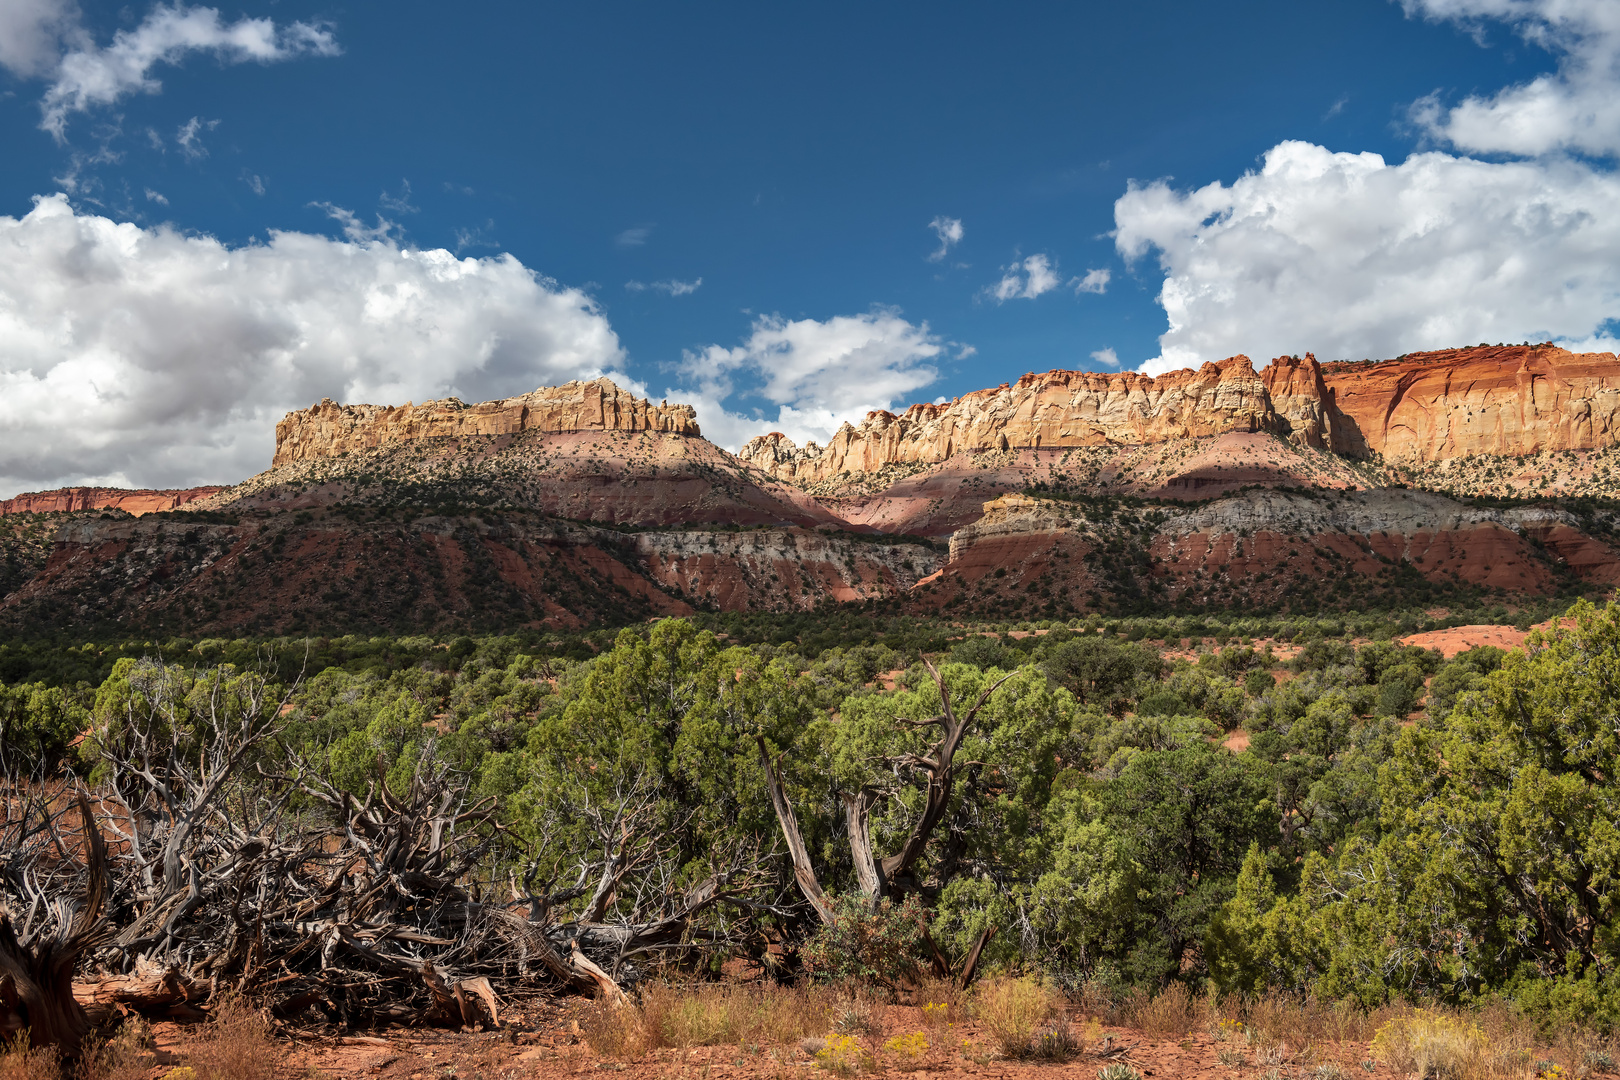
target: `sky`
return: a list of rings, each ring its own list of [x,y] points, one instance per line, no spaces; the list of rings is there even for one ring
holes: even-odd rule
[[[822,443],[843,423],[1058,368],[1156,373],[1245,353],[1259,366],[1281,353],[1354,360],[1478,342],[1555,340],[1572,348],[1614,350],[1620,290],[1620,0],[1331,0],[1227,3],[682,5],[250,0],[241,6],[0,0],[0,496],[83,482],[149,488],[236,481],[268,467],[278,418],[322,399],[390,404],[452,396],[476,402],[604,373],[642,394],[694,404],[705,434],[731,449],[768,430]]]

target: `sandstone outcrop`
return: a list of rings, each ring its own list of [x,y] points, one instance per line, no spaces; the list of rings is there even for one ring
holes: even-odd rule
[[[1317,449],[1333,450],[1347,439],[1345,419],[1335,407],[1332,393],[1325,384],[1321,366],[1312,354],[1307,353],[1304,359],[1288,356],[1276,358],[1260,374],[1273,408],[1280,420],[1277,430],[1299,445]]]
[[[1015,493],[1011,493],[983,503],[981,518],[953,533],[950,539],[950,562],[958,562],[967,550],[989,537],[1062,532],[1070,526],[1069,519],[1052,504]]]
[[[563,433],[613,431],[700,435],[694,409],[688,405],[656,405],[632,395],[605,377],[583,382],[575,381],[556,387],[544,387],[521,396],[470,405],[454,398],[400,406],[340,405],[328,399],[308,409],[292,412],[277,424],[274,465],[334,457],[345,453],[375,449],[390,444],[444,437],[516,435],[528,431]]]
[[[964,452],[1141,445],[1236,432],[1276,434],[1302,446],[1352,456],[1413,463],[1444,461],[1472,454],[1524,455],[1547,451],[1599,449],[1620,443],[1620,363],[1612,353],[1574,354],[1550,345],[1466,348],[1414,354],[1381,362],[1320,364],[1313,355],[1279,357],[1257,374],[1246,356],[1157,376],[1054,371],[969,394],[943,405],[915,404],[901,414],[873,412],[858,426],[844,424],[825,448],[812,443],[800,448],[779,432],[753,439],[740,453],[744,461],[778,479],[806,486],[893,467],[938,465]]]
[[[1612,353],[1575,354],[1550,345],[1495,347],[1482,346],[1412,354],[1393,360],[1373,363],[1321,365],[1322,380],[1332,397],[1331,407],[1348,422],[1335,432],[1330,448],[1345,454],[1377,453],[1392,461],[1438,462],[1474,454],[1519,456],[1546,451],[1599,449],[1620,442],[1620,363]]]
[[[137,490],[97,487],[74,487],[20,494],[10,499],[0,501],[0,515],[27,513],[49,513],[107,509],[118,509],[136,516],[151,513],[170,511],[225,490],[219,486],[202,486],[197,488],[162,490],[141,489]]]
[[[944,405],[916,404],[901,414],[872,411],[858,427],[846,423],[823,448],[810,445],[800,449],[779,433],[756,438],[741,450],[740,458],[780,479],[810,484],[844,473],[872,472],[896,464],[942,462],[961,452],[1019,449],[1048,449],[1155,442],[1225,433],[1273,430],[1278,425],[1265,385],[1246,356],[1153,378],[1132,372],[1114,374],[1062,371],[1025,375],[1015,383],[968,394]]]

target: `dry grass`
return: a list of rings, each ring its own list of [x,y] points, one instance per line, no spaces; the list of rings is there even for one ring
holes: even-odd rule
[[[1021,1059],[1031,1055],[1036,1034],[1055,1011],[1051,991],[1028,978],[999,977],[980,982],[973,998],[973,1012],[1003,1056],[1010,1059]]]
[[[153,1040],[150,1026],[138,1016],[125,1021],[111,1039],[88,1050],[78,1069],[79,1080],[149,1080],[153,1062]]]
[[[210,1021],[194,1034],[184,1053],[188,1063],[196,1072],[197,1080],[275,1080],[276,1047],[269,1033],[268,1019],[263,1012],[250,1006],[238,997],[226,996],[212,1007]]]
[[[0,1080],[59,1080],[61,1072],[56,1054],[50,1050],[29,1048],[25,1032],[13,1041],[4,1044],[0,1052]]]
[[[1387,1021],[1379,1027],[1372,1040],[1373,1055],[1399,1072],[1448,1080],[1516,1080],[1524,1075],[1534,1056],[1535,1044],[1530,1027],[1517,1015],[1506,1009],[1487,1009],[1472,1017],[1450,1011],[1419,1009]]]
[[[684,986],[658,984],[645,988],[638,1003],[615,1008],[597,1004],[582,1019],[582,1030],[588,1044],[598,1053],[611,1058],[635,1057],[658,1048],[721,1045],[782,1045],[827,1032],[841,1006],[839,997],[830,989],[704,983]],[[867,1004],[865,1014],[870,1021],[871,1009]]]
[[[1149,995],[1145,990],[1135,990],[1119,1010],[1121,1023],[1136,1028],[1153,1037],[1177,1040],[1185,1039],[1195,1028],[1201,1026],[1199,1013],[1204,1006],[1195,1011],[1195,1001],[1182,984],[1172,983],[1156,996]]]
[[[922,1012],[924,1022],[932,1028],[943,1028],[948,1025],[960,1023],[967,1015],[967,1001],[965,993],[951,979],[927,978],[916,991],[914,999]]]
[[[870,991],[859,987],[846,987],[834,997],[828,1015],[828,1023],[832,1031],[843,1035],[876,1037],[883,1033],[884,1027],[880,1010]]]
[[[1380,1025],[1397,1015],[1397,1010],[1387,1008],[1369,1012],[1350,1000],[1328,1003],[1276,993],[1270,993],[1249,1003],[1243,1011],[1243,1018],[1248,1027],[1273,1040],[1290,1038],[1299,1043],[1363,1043],[1370,1039]]]
[[[0,1044],[0,1080],[79,1080],[149,1080],[152,1071],[151,1034],[149,1026],[138,1017],[124,1023],[110,1039],[99,1041],[92,1036],[80,1061],[69,1064],[62,1063],[54,1049],[30,1049],[24,1035],[9,1043]]]

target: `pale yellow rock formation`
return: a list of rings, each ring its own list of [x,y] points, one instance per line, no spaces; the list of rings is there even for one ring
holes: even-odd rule
[[[605,377],[585,382],[573,381],[557,387],[541,388],[521,396],[471,405],[454,398],[401,406],[341,405],[328,399],[308,409],[289,413],[277,426],[277,446],[272,465],[276,466],[426,438],[511,435],[529,431],[568,433],[599,431],[657,432],[696,436],[701,434],[691,405],[656,405],[632,395]]]

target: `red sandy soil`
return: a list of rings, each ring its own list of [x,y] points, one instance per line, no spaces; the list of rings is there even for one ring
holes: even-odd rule
[[[1489,645],[1506,650],[1520,647],[1529,633],[1510,626],[1478,624],[1414,634],[1398,640],[1400,644],[1417,646],[1427,649],[1439,649],[1447,659],[1472,648]]]
[[[595,1053],[580,1035],[579,1019],[589,1004],[577,1001],[535,1006],[504,1016],[501,1031],[455,1032],[432,1029],[396,1029],[346,1036],[331,1032],[284,1032],[280,1076],[305,1080],[342,1077],[387,1080],[551,1080],[607,1072],[637,1078],[715,1080],[734,1077],[803,1080],[831,1077],[798,1045],[748,1046],[729,1045],[655,1050],[636,1060],[614,1060]],[[1148,1078],[1235,1078],[1265,1070],[1254,1051],[1237,1042],[1219,1043],[1209,1031],[1196,1031],[1184,1038],[1157,1038],[1123,1027],[1101,1027],[1102,1040],[1066,1063],[1016,1062],[995,1057],[988,1035],[971,1020],[942,1029],[927,1028],[917,1007],[893,1005],[882,1008],[884,1034],[859,1038],[876,1065],[862,1075],[913,1073],[917,1079],[1074,1077],[1089,1080],[1109,1061],[1123,1060]],[[1361,1077],[1391,1077],[1395,1074],[1380,1064],[1374,1073],[1363,1070],[1369,1051],[1364,1042],[1299,1046],[1286,1042],[1278,1050],[1283,1069],[1306,1071],[1332,1060]],[[154,1032],[159,1050],[152,1074],[155,1078],[184,1061],[186,1032],[175,1024],[159,1024]],[[930,1047],[915,1065],[882,1045],[891,1037],[926,1031]],[[1218,1056],[1222,1049],[1245,1054],[1243,1065],[1222,1065]],[[1076,1013],[1070,1020],[1077,1031],[1086,1019]]]
[[[1412,635],[1398,640],[1402,644],[1440,649],[1447,660],[1461,652],[1478,646],[1489,645],[1506,650],[1521,647],[1530,633],[1511,626],[1491,624],[1477,624]],[[1557,619],[1534,624],[1532,630],[1545,631],[1553,628],[1555,621],[1565,628],[1574,627],[1574,619]]]

